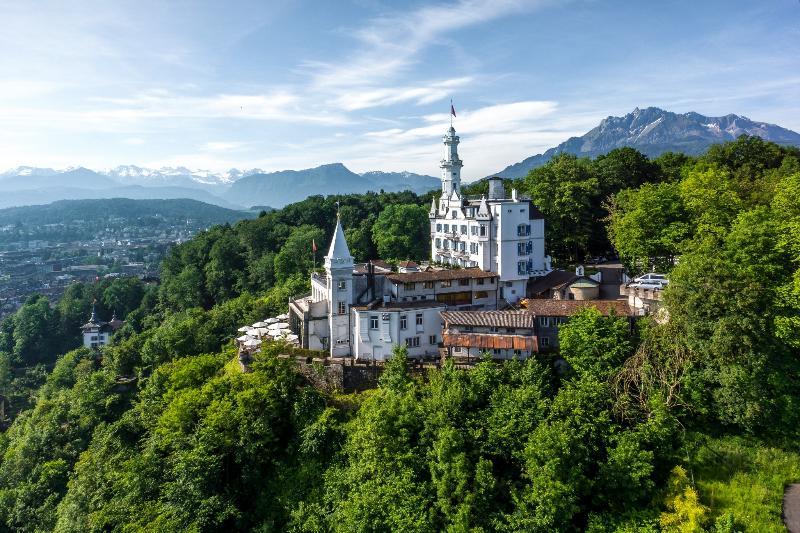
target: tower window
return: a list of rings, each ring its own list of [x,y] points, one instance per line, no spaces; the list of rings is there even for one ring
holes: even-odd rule
[[[342,301],[339,301],[338,304],[338,314],[340,314],[341,315],[346,314],[346,302]]]
[[[401,315],[400,318],[400,329],[403,330],[407,329],[407,315]]]
[[[373,330],[377,330],[378,328],[378,316],[376,315],[371,315],[370,318],[370,329]]]
[[[338,281],[338,289],[341,290],[346,290],[347,286],[346,282],[345,280],[342,280]]]
[[[481,225],[480,228],[479,235],[482,237],[486,236],[486,227],[485,225]]]

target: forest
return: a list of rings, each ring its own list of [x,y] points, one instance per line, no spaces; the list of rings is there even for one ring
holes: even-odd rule
[[[671,152],[653,159],[626,147],[591,160],[563,154],[508,185],[531,197],[546,218],[547,250],[564,269],[592,257],[618,255],[633,274],[656,268],[669,273],[666,323],[640,319],[632,331],[626,320],[587,309],[562,326],[559,340],[567,371],[557,371],[551,356],[499,364],[487,358],[467,372],[447,364],[422,376],[410,373],[403,349],[396,349],[376,389],[357,394],[323,393],[306,384],[275,343],[265,348],[247,373],[240,372],[232,340],[239,325],[285,311],[289,297],[307,291],[309,273],[321,264],[338,212],[355,259],[424,259],[428,255],[430,194],[390,193],[312,197],[250,220],[216,226],[171,250],[163,264],[160,285],[124,279],[71,287],[55,307],[35,296],[0,325],[0,392],[9,400],[9,422],[0,437],[0,531],[592,531],[667,531],[698,532],[783,531],[779,508],[784,484],[800,481],[800,225],[800,151],[744,136],[692,158]],[[79,329],[95,299],[104,314],[114,309],[127,322],[101,354],[80,348]],[[485,181],[466,186],[467,195],[481,195]]]

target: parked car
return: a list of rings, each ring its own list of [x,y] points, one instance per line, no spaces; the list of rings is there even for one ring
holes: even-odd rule
[[[660,289],[665,287],[669,282],[666,276],[667,275],[655,273],[648,273],[633,279],[631,286],[642,288],[656,288]]]

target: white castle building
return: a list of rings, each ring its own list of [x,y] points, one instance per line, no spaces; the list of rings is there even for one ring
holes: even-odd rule
[[[444,155],[440,165],[441,169],[442,193],[437,204],[433,200],[430,211],[431,229],[431,257],[434,262],[463,267],[478,267],[483,270],[498,273],[501,284],[500,297],[513,304],[526,295],[526,286],[529,278],[543,276],[551,270],[549,257],[545,255],[544,236],[544,218],[528,198],[519,197],[513,189],[509,199],[500,178],[489,178],[489,197],[467,198],[462,195],[460,185],[460,174],[463,163],[459,158],[457,148],[460,140],[452,126],[443,137]]]
[[[482,311],[503,308],[525,296],[528,280],[550,272],[550,260],[544,254],[544,220],[530,200],[518,197],[515,191],[506,199],[501,179],[491,179],[488,198],[471,199],[462,197],[460,190],[460,170],[463,164],[457,153],[458,138],[452,126],[444,137],[445,156],[442,162],[442,197],[431,205],[431,260],[450,268],[429,266],[424,270],[407,265],[397,273],[374,262],[356,266],[350,252],[339,219],[324,263],[325,273],[311,275],[311,294],[290,301],[290,326],[304,348],[327,351],[332,357],[353,357],[360,360],[385,360],[395,345],[407,346],[410,358],[438,357],[442,334],[442,311]]]

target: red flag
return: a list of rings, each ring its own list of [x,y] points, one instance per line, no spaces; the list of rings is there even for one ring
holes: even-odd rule
[[[456,112],[452,103],[451,104],[451,114],[453,117],[457,117]]]
[[[312,250],[315,254],[317,250],[317,247],[313,238],[312,241]]]

